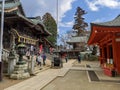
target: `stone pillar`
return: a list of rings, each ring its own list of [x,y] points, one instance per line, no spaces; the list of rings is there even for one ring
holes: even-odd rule
[[[30,74],[34,74],[34,66],[35,62],[34,59],[34,55],[32,55],[31,58],[31,65]]]
[[[12,34],[11,38],[12,44],[11,43],[11,48],[8,59],[8,75],[11,75],[13,73],[15,64],[16,57],[14,56],[16,56],[15,45],[15,38],[13,34]]]
[[[31,59],[28,59],[27,64],[28,62],[28,71],[30,74],[31,70]]]
[[[15,56],[9,56],[8,59],[8,75],[11,75],[13,73],[14,69],[14,64],[15,66],[14,61],[16,60]]]

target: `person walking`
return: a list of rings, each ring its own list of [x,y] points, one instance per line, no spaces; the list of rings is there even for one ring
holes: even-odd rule
[[[37,65],[40,65],[40,69],[42,69],[41,66],[41,62],[42,58],[40,54],[38,54],[38,56],[36,58]]]
[[[46,64],[45,62],[47,57],[45,53],[44,52],[42,56],[43,60],[43,65],[47,65]]]
[[[79,53],[78,58],[78,63],[81,63],[81,55]]]
[[[30,49],[28,49],[26,53],[26,56],[29,61],[30,58]]]
[[[65,56],[66,64],[68,62],[68,58],[69,57]]]

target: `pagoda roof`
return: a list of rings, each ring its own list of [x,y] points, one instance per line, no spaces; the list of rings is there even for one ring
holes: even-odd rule
[[[69,40],[66,42],[70,44],[71,43],[76,43],[85,42],[86,44],[87,40],[87,36],[80,36],[76,37],[73,37]]]
[[[120,26],[120,16],[119,14],[116,18],[110,21],[101,23],[90,23],[94,25],[105,26],[111,26],[109,27],[114,26]]]

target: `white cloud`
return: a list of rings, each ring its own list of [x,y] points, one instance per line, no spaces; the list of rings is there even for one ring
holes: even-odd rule
[[[61,23],[60,21],[59,26],[64,27],[72,27],[74,23],[73,19],[72,21],[68,22],[63,22]]]
[[[33,16],[31,17],[38,16],[42,16],[47,12],[51,13],[51,14],[54,18],[56,21],[58,25],[58,34],[61,30],[60,31],[59,27],[72,27],[73,23],[73,21],[67,22],[63,22],[64,20],[62,19],[66,16],[66,12],[72,9],[72,3],[76,1],[76,0],[21,0],[22,3],[24,7],[23,8],[25,11],[26,15],[30,17]],[[58,1],[58,3],[56,2]]]
[[[37,11],[36,15],[40,13],[41,12],[41,13],[45,13],[47,11],[51,13],[59,25],[57,26],[63,26],[63,28],[66,24],[68,28],[69,22],[67,23],[68,22],[64,23],[63,24],[62,19],[67,15],[65,15],[67,11],[71,10],[72,8],[72,3],[77,0],[57,0],[59,1],[55,0],[50,0],[52,1],[45,0],[41,0],[37,2],[40,4],[41,8],[40,10]],[[42,11],[40,11],[41,10],[42,8]]]
[[[58,4],[57,5],[57,0],[21,0],[21,1],[24,6],[23,9],[25,6],[25,11],[27,11],[27,15],[30,16],[28,15],[33,16],[42,16],[47,12],[51,13],[52,15],[55,19],[56,21],[57,19],[58,17],[58,21],[61,22],[63,18],[64,16],[65,18],[65,13],[71,9],[72,9],[72,3],[77,0],[58,0]]]
[[[59,21],[61,21],[64,16],[65,18],[65,13],[70,10],[72,9],[72,3],[77,0],[59,0],[58,3],[59,3],[58,7],[58,11],[59,13],[58,12],[59,17]]]
[[[86,0],[87,3],[89,7],[92,11],[98,11],[100,7],[107,7],[113,9],[120,8],[119,5],[120,7],[120,1],[118,0]]]
[[[102,19],[97,19],[92,22],[96,23],[103,22],[104,21],[103,17]]]
[[[57,14],[56,10],[57,12],[57,5],[56,0],[37,0],[38,8],[35,9],[37,9],[35,13],[33,14],[36,16],[41,15],[39,16],[43,16],[46,12],[48,12],[54,17],[55,21],[57,17],[56,12]]]
[[[51,13],[57,22],[58,26],[58,34],[61,30],[60,31],[59,27],[72,27],[73,23],[73,21],[67,22],[63,22],[63,18],[67,15],[65,15],[67,11],[71,10],[72,8],[72,3],[77,0],[58,0],[58,3],[57,0],[49,0],[51,1],[45,0],[41,0],[39,1],[38,2],[41,7],[42,8],[38,10],[36,14],[36,15],[40,13],[41,11],[41,13],[45,13],[47,11]],[[39,10],[43,9],[42,10],[42,11]]]

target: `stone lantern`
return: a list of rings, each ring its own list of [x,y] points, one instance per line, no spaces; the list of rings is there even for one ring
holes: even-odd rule
[[[17,47],[19,56],[19,60],[17,64],[17,65],[20,64],[25,64],[25,61],[23,61],[23,55],[25,55],[26,51],[25,53],[26,48],[25,44],[21,44],[23,43],[19,44],[18,45]]]
[[[30,74],[29,74],[26,62],[23,60],[23,55],[25,55],[25,51],[26,47],[24,44],[20,44],[16,47],[18,48],[19,60],[15,66],[14,69],[13,73],[10,75],[10,78],[15,79],[24,79],[30,77]]]

